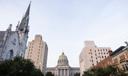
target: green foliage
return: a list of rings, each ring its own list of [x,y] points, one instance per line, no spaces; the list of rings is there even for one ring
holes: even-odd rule
[[[42,72],[40,70],[36,69],[32,62],[30,60],[24,59],[20,57],[17,57],[12,60],[7,60],[3,62],[0,63],[0,76],[43,76]]]
[[[47,72],[46,75],[47,76],[53,76],[55,75],[51,72]]]
[[[80,73],[75,73],[74,76],[80,76]]]
[[[105,68],[92,68],[84,72],[85,73],[81,76],[128,76],[127,74],[126,74],[122,71],[117,71],[117,68],[110,66],[109,66]]]

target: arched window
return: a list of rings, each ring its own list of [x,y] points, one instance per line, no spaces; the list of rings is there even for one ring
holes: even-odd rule
[[[13,50],[10,50],[9,52],[10,56],[9,54],[9,59],[12,59],[13,57]]]

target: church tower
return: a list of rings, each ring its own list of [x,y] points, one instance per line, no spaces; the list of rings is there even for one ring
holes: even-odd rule
[[[27,9],[25,14],[22,19],[20,23],[19,22],[16,28],[16,30],[19,36],[19,41],[20,45],[19,48],[20,50],[18,54],[20,54],[18,55],[24,57],[25,52],[26,48],[27,41],[28,39],[29,25],[28,26],[29,22],[29,17],[30,11],[31,1]]]
[[[12,31],[11,29],[12,25],[11,23],[9,27],[6,31],[0,31],[0,58],[1,62],[3,60],[9,59],[12,59],[17,56],[19,56],[24,57],[26,49],[27,40],[28,40],[29,27],[28,23],[29,25],[29,17],[31,2],[30,3],[25,13],[25,14],[22,19],[21,22],[19,22],[16,28],[16,31]]]

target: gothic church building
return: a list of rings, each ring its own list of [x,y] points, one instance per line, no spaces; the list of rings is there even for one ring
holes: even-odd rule
[[[22,19],[21,22],[18,23],[16,27],[16,30],[14,31],[12,31],[12,24],[10,24],[6,31],[0,31],[0,60],[12,59],[13,58],[17,56],[19,56],[24,57],[26,48],[26,44],[28,39],[29,28],[28,23],[29,25],[29,19],[30,7],[31,3],[30,3],[27,9],[25,14]]]

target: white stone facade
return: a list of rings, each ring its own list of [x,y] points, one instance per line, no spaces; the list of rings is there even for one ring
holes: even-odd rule
[[[36,68],[40,69],[44,74],[46,70],[47,60],[48,48],[46,42],[45,43],[42,39],[42,36],[40,35],[36,35],[34,41],[33,39],[30,43],[29,41],[28,47],[26,51],[25,59],[26,57],[26,59],[30,59],[34,64],[36,67]]]
[[[94,42],[95,41],[85,41],[85,46],[82,50],[79,57],[80,71],[80,75],[82,76],[83,72],[96,65],[98,64],[96,63],[98,63],[104,59],[109,56],[109,51],[112,49],[108,47],[97,47]]]
[[[22,18],[21,22],[19,22],[17,26],[15,31],[13,31],[11,30],[12,26],[12,24],[10,24],[9,28],[5,31],[0,31],[0,59],[2,60],[11,59],[17,56],[21,56],[24,57],[26,48],[26,44],[28,39],[29,25],[28,27],[29,19],[29,15],[30,7],[30,3],[28,7],[28,8],[23,18]]]
[[[59,58],[58,63],[56,67],[51,67],[47,68],[47,72],[51,72],[55,75],[53,76],[73,76],[77,73],[80,73],[80,71],[79,67],[70,67],[68,62],[67,55],[66,57],[64,53],[61,53],[63,54],[59,56]]]

